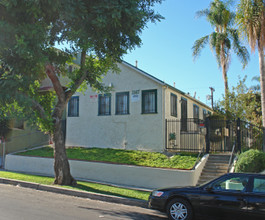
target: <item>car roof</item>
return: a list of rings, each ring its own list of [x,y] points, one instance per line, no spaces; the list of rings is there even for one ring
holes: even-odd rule
[[[229,176],[229,175],[234,176],[250,176],[261,177],[265,177],[265,174],[257,173],[230,173],[223,175],[226,176],[226,175]]]

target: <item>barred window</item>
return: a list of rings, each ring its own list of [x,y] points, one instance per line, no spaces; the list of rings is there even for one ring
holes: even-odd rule
[[[157,90],[144,90],[146,91],[142,91],[142,114],[157,113]]]
[[[121,93],[116,93],[116,114],[119,115],[129,114],[129,92],[119,92]]]
[[[101,95],[100,93],[99,98],[99,102],[98,115],[111,115],[111,94],[107,94]]]
[[[69,100],[68,107],[68,117],[78,117],[79,115],[79,98],[78,96],[74,96]]]
[[[199,107],[198,106],[194,104],[193,107],[193,118],[195,119],[199,119]]]
[[[171,116],[173,116],[177,117],[177,96],[175,94],[171,94]]]

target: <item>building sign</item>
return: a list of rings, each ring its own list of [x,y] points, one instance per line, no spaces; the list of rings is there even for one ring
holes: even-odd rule
[[[140,101],[140,90],[132,90],[131,101],[132,102],[136,102]]]
[[[98,97],[97,93],[96,95],[90,95],[89,98],[89,102],[97,102]]]

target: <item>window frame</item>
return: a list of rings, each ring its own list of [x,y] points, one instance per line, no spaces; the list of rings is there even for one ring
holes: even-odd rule
[[[118,115],[126,115],[130,114],[129,104],[130,102],[129,96],[129,92],[117,92],[116,94],[116,98],[115,102],[116,100],[115,109],[115,114]],[[119,110],[119,112],[118,109],[119,109],[118,102],[118,96],[122,96],[123,95],[127,96],[127,111],[125,113],[121,113],[123,112]]]
[[[200,109],[198,105],[194,104],[193,105],[193,118],[195,119],[199,119],[199,111]]]
[[[68,102],[68,117],[79,117],[79,96],[72,96]],[[76,99],[77,101],[77,105],[76,114],[74,114],[75,112],[76,111],[72,112],[71,109],[71,102]],[[74,107],[75,109],[75,106]]]
[[[178,113],[178,108],[177,110],[178,104],[178,98],[176,94],[171,93],[170,98],[170,109],[171,113],[170,111],[171,116],[176,117],[177,117]]]
[[[181,122],[181,132],[187,132],[188,130],[188,100],[186,98],[182,97],[181,98],[181,120],[180,118]],[[185,116],[187,117],[182,117]],[[184,104],[185,102],[185,106]],[[185,113],[184,111],[185,109]]]
[[[111,94],[109,93],[105,94],[99,94],[98,97],[98,116],[110,116],[111,114]],[[101,108],[101,100],[102,96],[104,98],[109,98],[109,105],[108,103],[109,109],[109,111],[106,115],[106,111],[105,113],[102,113]]]
[[[155,114],[159,113],[157,111],[157,89],[153,89],[151,90],[142,90],[142,114]],[[144,101],[144,97],[149,93],[153,93],[153,91],[155,96],[154,111],[146,111],[145,109],[145,105],[146,105]]]

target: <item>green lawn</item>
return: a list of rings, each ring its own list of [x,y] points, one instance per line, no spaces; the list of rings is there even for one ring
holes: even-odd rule
[[[195,164],[197,158],[197,154],[185,153],[179,154],[169,158],[165,155],[161,153],[150,152],[131,150],[127,150],[94,148],[89,148],[73,147],[67,149],[67,155],[69,159],[92,161],[106,162],[123,164],[152,167],[170,168],[183,169],[191,169]],[[42,148],[19,153],[19,155],[30,156],[49,157],[53,158],[53,150],[51,146],[47,146]]]
[[[57,185],[55,186],[71,189],[80,190],[90,192],[98,193],[117,196],[122,197],[132,198],[144,200],[148,200],[148,195],[149,197],[150,192],[129,189],[117,187],[101,184],[86,182],[77,181],[77,186],[72,187],[70,186],[61,186]],[[1,178],[5,178],[30,182],[47,185],[53,185],[54,178],[50,177],[47,177],[32,175],[17,173],[14,172],[0,171],[0,176]]]

